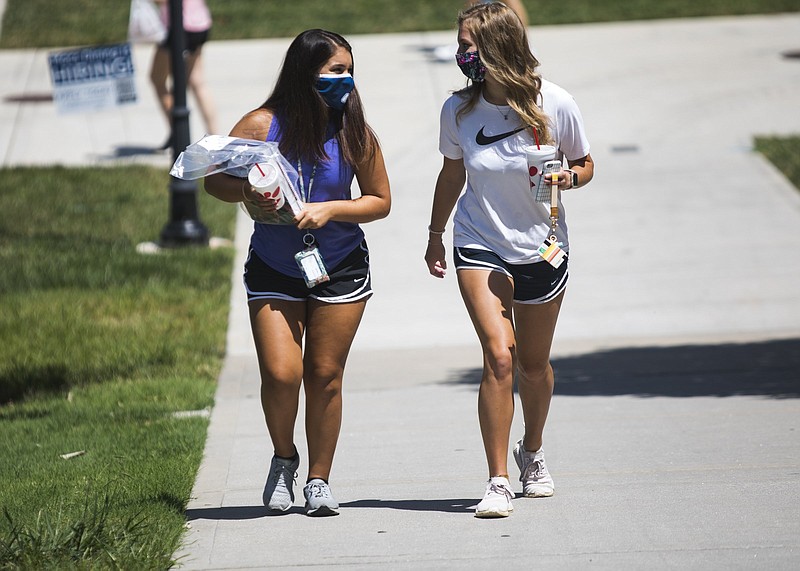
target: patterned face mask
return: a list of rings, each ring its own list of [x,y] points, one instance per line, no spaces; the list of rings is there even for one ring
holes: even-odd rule
[[[480,82],[484,80],[486,69],[481,61],[477,51],[471,51],[473,52],[457,53],[455,57],[457,65],[465,76],[476,82]]]

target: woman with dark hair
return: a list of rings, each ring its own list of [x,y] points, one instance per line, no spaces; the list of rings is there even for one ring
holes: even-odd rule
[[[526,498],[551,496],[555,488],[542,454],[542,438],[555,380],[549,360],[552,340],[568,277],[567,265],[568,237],[559,192],[587,184],[593,177],[594,168],[580,112],[571,95],[536,73],[539,63],[529,49],[525,28],[513,11],[501,3],[480,3],[460,13],[456,62],[469,80],[467,87],[453,94],[442,106],[439,146],[444,158],[435,188],[425,260],[430,274],[443,279],[447,266],[442,236],[454,207],[454,263],[462,297],[482,346],[484,362],[479,394],[478,413],[489,471],[484,499],[476,506],[476,517],[505,517],[513,510],[507,463],[510,432],[514,411],[513,382],[516,373],[526,432],[513,449]],[[567,161],[569,168],[558,174],[544,176],[548,198],[541,201],[529,182],[534,173],[527,160],[529,150],[550,146],[553,159]]]
[[[264,505],[275,511],[289,511],[294,501],[293,486],[300,460],[293,438],[301,385],[306,395],[305,422],[309,467],[304,493],[306,513],[311,516],[338,515],[338,506],[328,484],[342,417],[342,380],[346,359],[372,289],[367,245],[359,224],[383,218],[390,210],[390,190],[382,153],[375,134],[366,123],[358,92],[354,85],[352,49],[341,35],[314,28],[298,35],[288,49],[273,92],[262,106],[246,114],[234,127],[229,136],[278,143],[282,155],[297,168],[303,209],[289,226],[256,223],[244,272],[251,322],[261,373],[261,403],[274,450],[263,494]],[[247,202],[265,212],[275,212],[278,201],[263,197],[245,180],[221,173],[205,177],[205,190],[223,202]],[[297,256],[311,252],[327,274],[327,282],[307,282]],[[353,200],[350,187],[355,176],[361,195]]]

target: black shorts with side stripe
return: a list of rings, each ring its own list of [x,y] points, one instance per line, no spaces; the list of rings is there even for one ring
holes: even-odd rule
[[[274,269],[261,260],[251,247],[245,265],[244,280],[248,301],[263,299],[280,299],[290,301],[305,301],[310,298],[329,303],[345,303],[367,298],[372,294],[369,260],[369,252],[365,240],[348,255],[348,256],[333,269],[327,268],[330,280],[319,284],[312,288],[308,288],[303,278],[289,276]]]
[[[555,268],[548,262],[542,261],[525,264],[511,264],[503,260],[492,251],[472,248],[461,248],[456,247],[453,252],[456,270],[469,269],[478,269],[501,272],[512,278],[514,287],[513,300],[518,303],[529,304],[544,304],[554,299],[565,290],[568,279],[568,260],[565,259],[559,268]]]
[[[184,55],[196,53],[208,40],[210,36],[210,29],[205,31],[195,32],[184,31],[185,47]],[[171,49],[172,38],[171,37],[172,32],[171,29],[168,33],[167,38],[158,46],[165,49]]]

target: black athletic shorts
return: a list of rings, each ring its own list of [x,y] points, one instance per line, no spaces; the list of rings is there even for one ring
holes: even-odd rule
[[[454,248],[454,262],[457,270],[468,269],[478,269],[501,272],[512,278],[514,287],[513,300],[518,303],[529,304],[544,304],[558,296],[566,287],[568,276],[568,262],[566,258],[559,268],[555,268],[548,262],[542,261],[526,264],[511,264],[503,260],[495,253],[487,250],[468,248]]]
[[[365,240],[346,257],[346,258],[333,269],[327,268],[330,280],[319,284],[312,288],[308,288],[303,278],[289,276],[274,269],[261,260],[251,248],[244,268],[244,280],[248,301],[264,299],[280,299],[290,301],[305,301],[310,298],[329,303],[346,303],[369,297],[372,293],[369,259],[369,252]]]
[[[185,49],[184,56],[188,53],[194,53],[208,41],[210,34],[210,29],[199,32],[192,32],[184,31]],[[171,30],[167,37],[159,46],[165,49],[170,49],[171,45]]]

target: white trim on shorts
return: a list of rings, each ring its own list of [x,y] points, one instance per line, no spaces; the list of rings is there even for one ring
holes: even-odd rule
[[[513,299],[514,302],[522,305],[535,305],[548,303],[560,295],[566,289],[566,285],[569,275],[569,269],[568,269],[563,275],[558,285],[548,294],[540,298],[525,301]]]
[[[473,265],[460,268],[456,267],[456,272],[473,270],[499,272],[514,280],[514,276],[504,267],[499,265],[482,260],[477,260],[469,258],[464,258],[460,253],[458,247],[454,247],[453,250],[460,260]],[[529,300],[520,300],[512,297],[513,303],[524,305],[536,305],[545,304],[551,301],[560,295],[566,289],[566,285],[569,277],[569,270],[568,267],[558,284],[547,294],[541,297]],[[486,250],[498,258],[497,254],[490,250]],[[534,263],[547,263],[546,261],[542,261]],[[474,266],[483,266],[483,268],[479,267]]]
[[[309,299],[314,299],[321,302],[335,304],[357,301],[370,296],[374,293],[373,290],[364,291],[367,282],[365,278],[365,286],[358,290],[349,294],[333,298],[320,297],[315,295],[309,295],[308,297],[298,298],[275,292],[264,293],[256,295],[249,291],[245,285],[248,303],[255,301],[269,299],[276,299],[285,301],[300,302],[305,302]]]
[[[458,255],[459,259],[464,260],[472,264],[484,266],[488,270],[499,272],[513,279],[513,275],[509,272],[504,267],[481,260],[466,259],[460,254],[458,246],[453,249],[456,255]],[[480,270],[483,268],[469,267],[464,267],[460,268],[456,267],[456,271]]]
[[[371,296],[375,292],[371,287],[371,266],[367,265],[367,275],[363,280],[363,284],[359,289],[347,294],[335,297],[323,297],[311,294],[303,297],[297,297],[278,292],[254,292],[247,287],[246,272],[243,273],[242,280],[246,294],[246,302],[249,303],[254,301],[272,299],[294,302],[305,302],[309,299],[314,299],[324,303],[339,304],[357,301]],[[253,255],[257,255],[251,246],[250,246],[244,265],[245,267]],[[362,242],[359,246],[360,250],[369,256],[369,251]],[[261,263],[266,264],[261,259]]]
[[[336,297],[331,297],[325,298],[314,295],[310,295],[309,298],[315,299],[322,302],[335,304],[338,303],[343,303],[357,301],[363,298],[371,296],[373,292],[372,288],[366,291],[365,290],[368,284],[371,284],[371,269],[368,269],[367,275],[363,280],[363,284],[361,288],[351,293]]]

